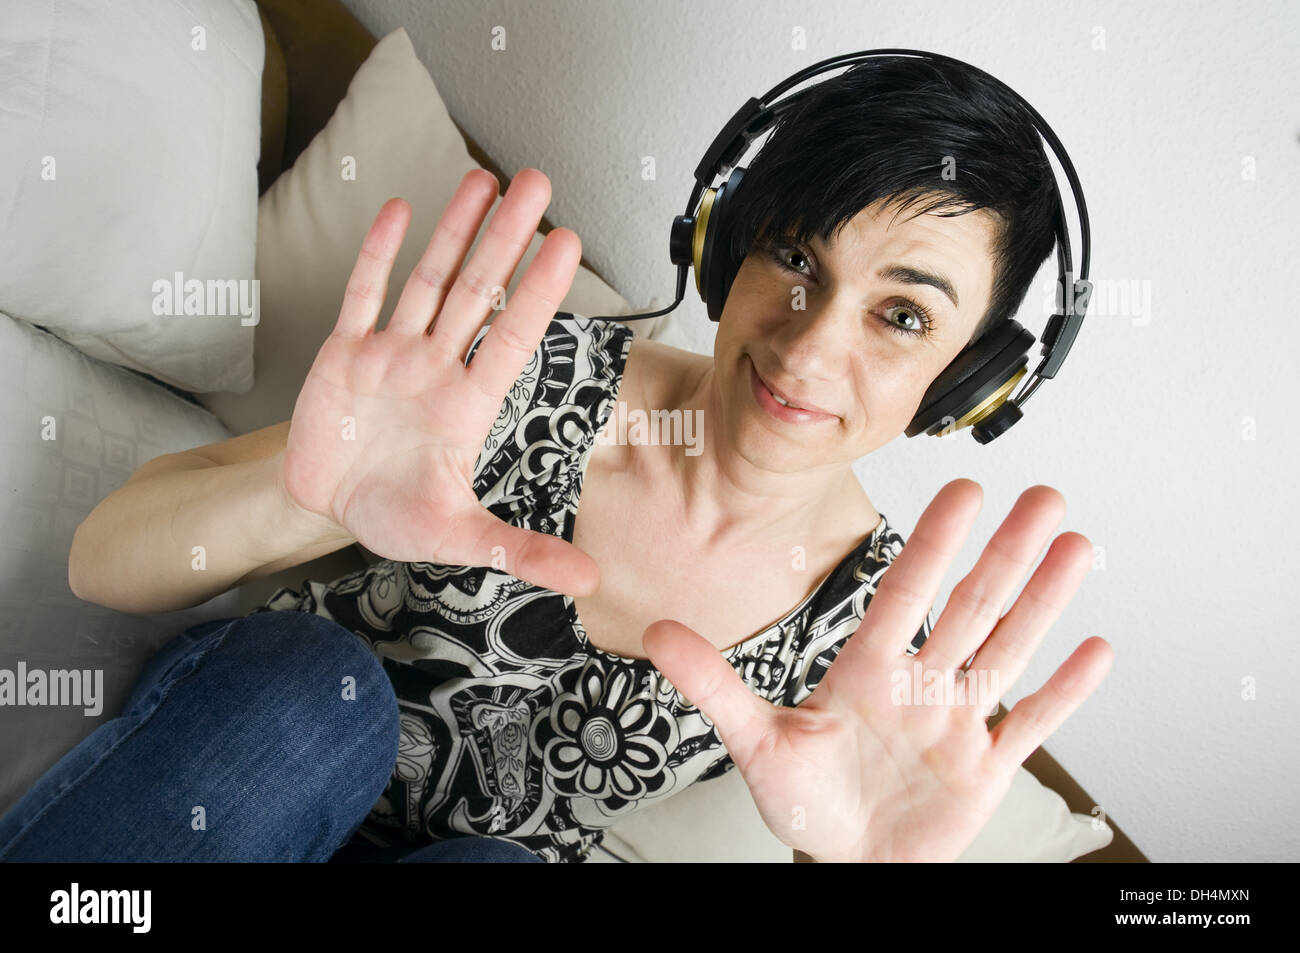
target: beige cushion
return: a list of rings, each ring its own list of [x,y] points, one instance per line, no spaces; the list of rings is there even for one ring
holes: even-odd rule
[[[722,777],[694,785],[660,805],[643,808],[609,829],[603,843],[609,852],[595,849],[588,862],[618,862],[619,858],[631,862],[793,862],[792,850],[773,835],[761,818],[740,772],[734,768]],[[1065,862],[1108,845],[1114,834],[1103,822],[1082,814],[1072,814],[1060,795],[1038,782],[1023,766],[1016,773],[1011,787],[988,824],[957,860],[961,862]]]
[[[255,386],[247,393],[204,393],[198,398],[236,433],[244,433],[291,418],[296,397],[320,346],[335,323],[347,281],[365,233],[385,200],[398,195],[412,204],[413,218],[394,268],[380,326],[386,324],[403,286],[464,174],[476,167],[428,72],[416,55],[404,28],[384,36],[359,69],[334,115],[295,163],[263,196],[259,204],[256,272],[261,284],[261,319],[255,331]],[[586,315],[624,315],[637,310],[586,268],[581,268],[559,310]],[[543,242],[538,232],[506,290],[508,299]],[[343,177],[345,161],[355,165],[355,179]],[[631,324],[637,333],[647,333],[653,321]]]

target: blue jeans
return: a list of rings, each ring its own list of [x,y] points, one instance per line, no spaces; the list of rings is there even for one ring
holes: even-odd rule
[[[170,642],[146,665],[119,716],[105,722],[65,755],[0,819],[0,861],[292,861],[365,860],[502,862],[543,860],[519,845],[491,837],[461,836],[419,848],[370,848],[347,844],[384,791],[396,759],[399,736],[399,711],[388,675],[363,640],[336,623],[313,614],[285,611],[214,620],[191,627]]]

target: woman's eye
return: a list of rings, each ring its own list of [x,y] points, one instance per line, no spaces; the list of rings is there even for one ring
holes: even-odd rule
[[[770,253],[775,261],[786,270],[801,274],[807,274],[803,269],[809,265],[808,257],[797,247],[781,244],[776,244],[771,249]]]
[[[905,301],[887,309],[887,313],[894,312],[893,317],[886,320],[891,329],[899,333],[920,336],[929,333],[931,326],[931,318],[929,312],[921,306],[909,301]],[[894,322],[901,311],[904,320],[912,322],[911,326],[902,326]]]
[[[901,316],[902,320],[915,323],[904,328],[906,330],[921,330],[922,323],[919,317],[911,307],[902,305],[889,309],[894,311],[894,317],[896,321]]]

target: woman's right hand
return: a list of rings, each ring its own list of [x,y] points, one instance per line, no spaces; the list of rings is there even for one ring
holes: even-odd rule
[[[594,593],[600,577],[594,559],[561,538],[512,526],[489,513],[472,490],[473,469],[508,392],[536,349],[572,282],[581,258],[581,242],[573,231],[559,227],[548,234],[505,309],[497,314],[467,367],[467,351],[492,310],[494,289],[508,286],[550,200],[550,181],[537,169],[524,169],[515,176],[474,255],[462,271],[461,264],[498,192],[496,177],[480,168],[467,174],[444,212],[385,329],[375,332],[390,273],[411,217],[410,205],[398,198],[384,204],[366,236],[348,284],[336,326],[319,351],[296,402],[283,459],[283,483],[292,500],[306,510],[331,518],[371,552],[395,561],[498,567],[525,581],[574,596]]]

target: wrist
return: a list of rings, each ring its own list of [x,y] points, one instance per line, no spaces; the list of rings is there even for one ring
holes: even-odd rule
[[[277,534],[281,540],[292,540],[296,546],[304,547],[315,544],[339,543],[340,547],[356,542],[349,532],[330,516],[307,509],[297,502],[289,492],[285,483],[283,465],[284,449],[262,461],[267,470],[267,479],[271,480]]]

